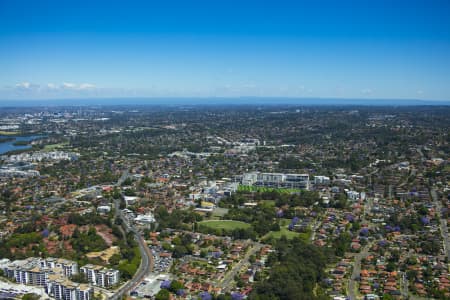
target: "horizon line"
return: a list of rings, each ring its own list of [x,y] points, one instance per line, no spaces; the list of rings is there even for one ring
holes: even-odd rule
[[[44,98],[0,98],[0,102],[11,101],[57,101],[80,100],[112,100],[129,99],[142,100],[165,99],[178,99],[182,100],[195,99],[201,100],[214,99],[231,99],[235,100],[242,99],[263,99],[272,100],[276,99],[295,100],[313,100],[317,99],[322,100],[369,101],[410,101],[433,102],[450,102],[450,99],[434,99],[412,98],[406,98],[384,97],[376,98],[340,97],[315,97],[293,96],[254,96],[248,95],[246,96],[106,96],[76,97],[66,97]]]

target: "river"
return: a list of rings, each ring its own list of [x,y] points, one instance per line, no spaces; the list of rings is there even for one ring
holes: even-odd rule
[[[27,141],[26,142],[35,140],[40,138],[43,137],[38,135],[26,136],[10,136],[0,135],[0,139],[11,138],[13,138],[10,140],[5,142],[1,142],[0,145],[0,155],[2,155],[7,152],[17,150],[22,150],[31,148],[31,145],[14,145],[15,142]]]

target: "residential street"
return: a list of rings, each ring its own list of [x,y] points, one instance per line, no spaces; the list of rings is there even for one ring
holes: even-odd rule
[[[440,229],[443,240],[443,243],[444,251],[448,259],[450,256],[450,243],[448,235],[447,219],[443,218],[442,217],[442,205],[440,200],[438,197],[436,190],[433,187],[430,192],[434,202],[435,206],[440,218]]]
[[[260,251],[263,246],[262,244],[258,243],[254,243],[251,247],[247,252],[243,259],[238,262],[232,269],[231,271],[227,272],[223,279],[222,280],[218,285],[218,287],[221,287],[225,292],[230,290],[232,281],[234,280],[234,276],[238,274],[241,269],[247,264],[249,263],[249,259],[251,255],[253,255],[259,251]]]

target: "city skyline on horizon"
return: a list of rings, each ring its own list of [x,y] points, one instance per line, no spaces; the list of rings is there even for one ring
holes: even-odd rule
[[[237,1],[217,2],[199,1],[194,4],[178,1],[167,4],[139,1],[129,3],[98,1],[91,3],[83,1],[72,4],[57,1],[27,2],[0,1],[0,100],[28,100],[108,98],[211,97],[226,98],[253,97],[324,98],[372,100],[381,99],[414,99],[440,101],[450,101],[450,21],[447,17],[450,12],[450,4],[445,1],[417,1],[378,1],[374,3],[367,1],[324,1],[314,3],[285,1],[281,4],[273,2],[261,4],[253,0],[242,3]]]

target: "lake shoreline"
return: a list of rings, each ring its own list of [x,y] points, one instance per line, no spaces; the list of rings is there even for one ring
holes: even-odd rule
[[[10,155],[22,153],[33,149],[35,147],[31,143],[35,141],[46,137],[43,135],[34,135],[28,134],[30,135],[8,136],[0,135],[0,142],[3,138],[3,140],[0,144],[0,155]]]

